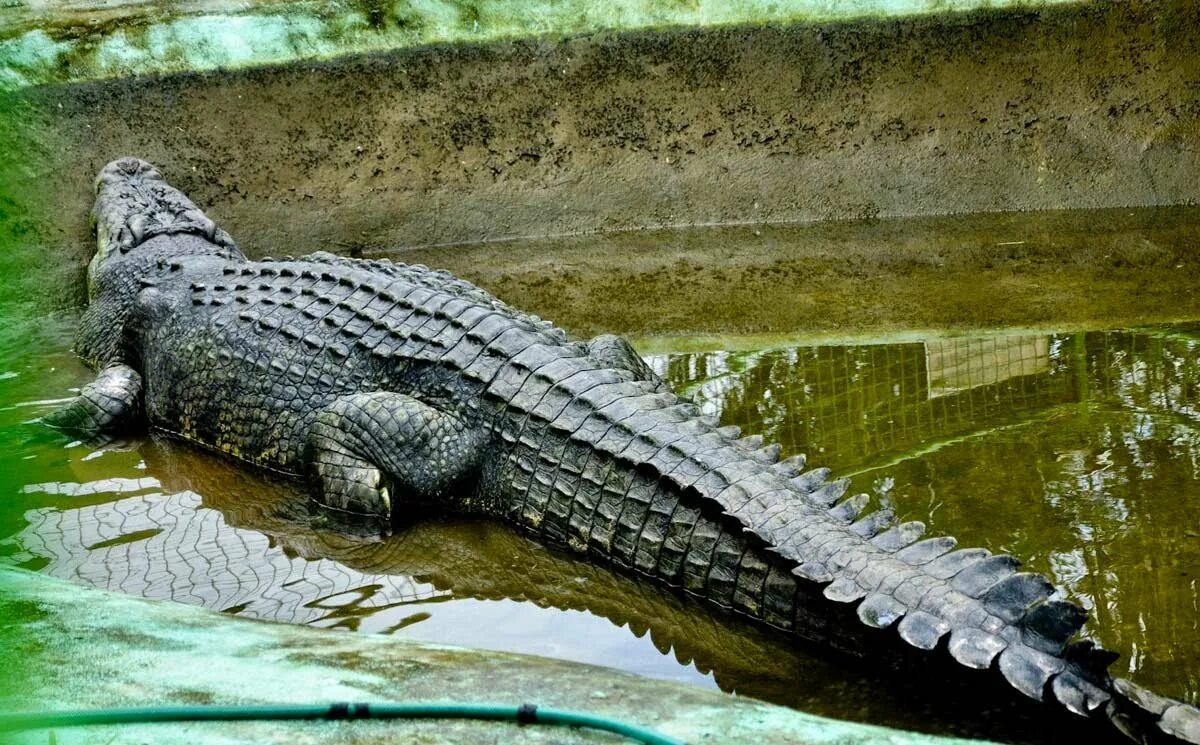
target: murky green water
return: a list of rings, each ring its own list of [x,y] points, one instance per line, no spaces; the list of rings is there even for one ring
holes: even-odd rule
[[[897,684],[877,668],[797,645],[747,623],[527,540],[500,525],[451,518],[414,525],[385,541],[352,538],[315,525],[296,506],[306,498],[302,489],[160,438],[135,439],[97,447],[73,442],[30,422],[92,376],[69,353],[75,318],[25,319],[0,330],[0,560],[94,586],[199,605],[246,617],[549,655],[729,690],[833,716],[927,730],[1029,741],[1052,739],[1035,723],[941,706],[936,679],[921,685]],[[830,467],[905,519],[918,519],[966,544],[1013,553],[1090,610],[1089,636],[1122,653],[1118,671],[1161,692],[1198,703],[1200,693],[1200,323],[1107,331],[1004,331],[966,335],[907,332],[886,338],[795,339],[714,335],[710,318],[691,318],[705,339],[661,337],[638,340],[657,370],[709,412]],[[574,297],[505,298],[557,318],[551,300],[568,312]],[[743,314],[715,284],[712,294],[691,298],[697,308],[720,305],[725,315]],[[613,318],[590,316],[586,325],[621,330],[622,307],[612,307]]]

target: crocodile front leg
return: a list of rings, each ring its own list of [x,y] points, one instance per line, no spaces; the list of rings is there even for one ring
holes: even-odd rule
[[[43,418],[43,422],[50,426],[89,437],[115,432],[131,427],[140,419],[141,411],[142,378],[138,372],[128,365],[117,363],[104,368],[93,381],[82,388],[78,396],[58,410]]]
[[[450,487],[475,475],[482,452],[482,436],[457,418],[408,396],[388,391],[349,395],[338,399],[319,413],[308,434],[306,460],[317,481],[319,502],[337,510],[389,519],[406,499],[416,503],[442,497]]]

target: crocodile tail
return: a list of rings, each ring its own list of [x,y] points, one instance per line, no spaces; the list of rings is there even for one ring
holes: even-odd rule
[[[848,479],[828,480],[829,469],[806,469],[802,457],[778,462],[778,446],[764,446],[760,436],[737,439],[736,430],[720,430],[744,461],[736,463],[727,456],[700,455],[721,477],[706,476],[694,481],[698,495],[761,540],[766,550],[788,561],[796,578],[817,583],[828,601],[853,605],[861,623],[877,630],[893,629],[909,646],[928,651],[944,646],[952,658],[967,668],[995,670],[1015,689],[1033,700],[1056,703],[1078,715],[1107,718],[1137,741],[1200,743],[1200,710],[1147,692],[1126,681],[1113,681],[1107,669],[1118,655],[1076,637],[1088,614],[1076,604],[1056,598],[1056,588],[1041,574],[1021,571],[1018,559],[979,548],[958,548],[952,536],[925,538],[925,524],[915,521],[895,525],[891,511],[865,512],[870,499],[864,494],[848,495]]]
[[[522,498],[512,501],[509,517],[551,535],[571,536],[569,527],[550,532],[547,525],[570,522],[577,511],[556,501],[587,503],[587,514],[601,515],[606,504],[613,536],[594,542],[599,550],[629,566],[641,568],[636,548],[642,538],[669,530],[661,525],[646,529],[660,485],[705,518],[744,536],[760,558],[744,585],[759,587],[763,602],[746,604],[770,623],[769,613],[785,619],[816,590],[831,602],[851,605],[864,627],[896,632],[907,645],[924,650],[944,649],[966,668],[994,669],[1014,688],[1031,699],[1057,703],[1083,717],[1125,714],[1116,724],[1144,725],[1154,738],[1200,744],[1179,721],[1192,719],[1194,709],[1174,702],[1162,705],[1119,692],[1106,669],[1117,656],[1086,641],[1074,641],[1086,618],[1084,609],[1055,597],[1055,588],[1042,575],[1020,571],[1017,559],[976,548],[959,549],[951,537],[924,538],[925,525],[914,521],[896,525],[889,510],[866,513],[867,495],[848,495],[848,479],[830,480],[828,468],[809,468],[803,456],[780,460],[780,446],[764,443],[761,436],[741,437],[736,427],[715,428],[690,404],[660,390],[656,382],[611,368],[579,348],[557,347],[553,359],[562,382],[505,390],[506,378],[498,375],[490,390],[519,414],[502,437],[512,448],[510,481]],[[677,582],[680,562],[706,577],[691,589],[684,571],[683,587],[708,595],[718,585],[726,590],[709,598],[729,608],[740,580],[737,545],[720,541],[725,530],[700,530],[696,521],[686,550],[664,536],[658,545],[672,545],[672,560],[647,561],[644,568]],[[589,453],[604,453],[617,468],[599,470],[595,482],[549,475],[589,471]],[[562,433],[560,446],[544,447],[549,432]],[[671,508],[662,513],[673,526],[683,511]],[[626,470],[638,474],[638,480],[609,478]],[[574,497],[558,499],[560,481]],[[544,453],[549,469],[537,467]],[[611,505],[600,495],[613,493]]]
[[[1187,743],[1200,743],[1200,710],[1193,706],[1156,694],[1125,679],[1118,678],[1113,680],[1113,698],[1106,710],[1111,721],[1123,732],[1136,741],[1153,742],[1165,736],[1170,739]]]

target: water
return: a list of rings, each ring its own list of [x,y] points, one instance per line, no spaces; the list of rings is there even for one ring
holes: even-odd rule
[[[158,437],[135,438],[95,448],[27,423],[92,377],[68,352],[75,318],[67,315],[0,331],[0,560],[89,585],[213,608],[231,615],[553,656],[738,692],[832,716],[938,731],[1036,740],[1035,725],[998,733],[995,718],[947,713],[924,691],[886,682],[877,668],[797,645],[742,621],[525,539],[501,525],[449,517],[405,526],[387,541],[348,537],[314,522],[294,506],[306,499],[304,489]],[[852,488],[965,544],[1012,553],[1090,610],[1086,635],[1123,654],[1115,669],[1158,692],[1200,702],[1200,324],[1176,324],[1117,330],[1028,330],[965,334],[917,332],[841,340],[723,335],[720,345],[673,336],[638,341],[659,373],[724,423],[741,425],[852,478]]]

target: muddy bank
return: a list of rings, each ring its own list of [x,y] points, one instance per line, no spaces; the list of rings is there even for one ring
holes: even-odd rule
[[[776,222],[990,211],[1175,204],[1196,202],[1200,106],[1200,7],[1179,3],[1052,7],[777,27],[689,29],[427,48],[254,70],[127,79],[32,89],[4,101],[6,111],[21,110],[21,156],[5,170],[6,191],[16,206],[37,212],[23,238],[32,255],[75,264],[66,286],[78,299],[81,268],[90,248],[87,223],[91,179],[104,161],[127,152],[150,159],[256,254],[300,253],[316,247],[409,246],[688,224]]]

